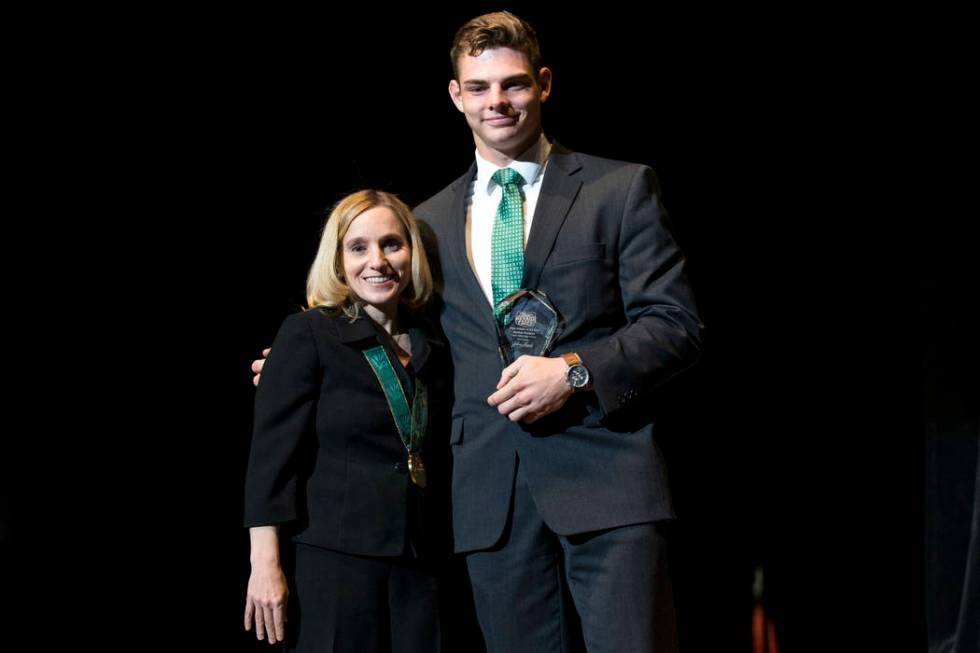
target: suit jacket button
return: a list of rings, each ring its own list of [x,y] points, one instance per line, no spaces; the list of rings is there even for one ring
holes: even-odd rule
[[[394,470],[400,473],[407,473],[407,464],[403,461],[399,461],[394,464]]]

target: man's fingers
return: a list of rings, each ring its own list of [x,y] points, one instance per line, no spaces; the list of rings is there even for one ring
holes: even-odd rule
[[[526,355],[523,355],[502,370],[501,376],[496,387],[498,390],[508,383],[512,379],[517,376],[525,361]]]
[[[498,412],[514,420],[513,414],[517,411],[521,411],[521,415],[525,413],[530,409],[532,402],[524,396],[515,393],[514,395],[499,404],[498,408]]]
[[[498,390],[505,386],[511,380],[518,374],[518,370],[512,367],[505,368],[502,372],[496,388]]]
[[[516,386],[512,385],[510,386],[506,386],[491,395],[488,399],[488,403],[492,406],[497,406],[499,407],[513,398],[519,390]]]
[[[524,420],[524,418],[536,414],[531,406],[519,406],[509,414],[507,416],[510,421],[516,422]]]

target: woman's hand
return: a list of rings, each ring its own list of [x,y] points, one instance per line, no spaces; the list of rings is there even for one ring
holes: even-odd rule
[[[251,558],[252,568],[248,584],[244,620],[245,631],[250,630],[254,619],[256,637],[260,640],[267,638],[269,645],[284,641],[288,592],[287,582],[279,561],[278,535],[276,526],[252,527],[250,531],[252,545]]]

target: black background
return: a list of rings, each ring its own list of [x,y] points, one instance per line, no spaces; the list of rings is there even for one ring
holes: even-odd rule
[[[658,173],[707,328],[704,359],[666,397],[675,407],[663,438],[680,518],[673,527],[671,552],[682,643],[688,651],[748,651],[753,569],[764,566],[767,602],[779,629],[781,650],[922,650],[925,646],[923,576],[922,293],[963,276],[953,256],[930,254],[909,270],[909,248],[929,239],[894,207],[909,197],[935,199],[943,188],[893,174],[922,161],[898,111],[926,46],[915,39],[894,39],[886,21],[841,13],[653,8],[638,10],[608,2],[590,12],[516,3],[507,7],[536,25],[555,88],[544,110],[545,131],[571,150],[650,164]],[[397,193],[414,206],[463,173],[474,155],[469,130],[447,95],[451,35],[467,18],[499,7],[469,2],[462,7],[382,9],[374,4],[321,12],[250,10],[107,17],[123,26],[72,34],[81,47],[58,55],[37,82],[59,88],[50,101],[36,101],[38,115],[52,127],[30,157],[69,173],[51,202],[51,212],[68,215],[82,203],[89,217],[58,234],[69,242],[77,229],[88,241],[82,309],[67,308],[75,344],[62,380],[71,408],[42,414],[70,436],[46,472],[19,470],[43,487],[45,476],[71,479],[42,502],[29,488],[13,495],[14,534],[38,566],[19,565],[33,590],[26,611],[48,625],[56,616],[110,651],[150,638],[167,650],[261,650],[240,630],[249,554],[240,509],[254,395],[248,365],[272,339],[283,316],[301,307],[306,269],[313,257],[326,209],[348,191],[375,185]],[[970,330],[940,310],[927,337],[965,341]],[[959,288],[944,293],[944,308],[962,303]]]

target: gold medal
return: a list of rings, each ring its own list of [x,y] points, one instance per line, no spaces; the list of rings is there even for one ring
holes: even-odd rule
[[[418,453],[409,452],[407,461],[410,479],[414,483],[423,489],[426,485],[426,470],[422,460]]]

